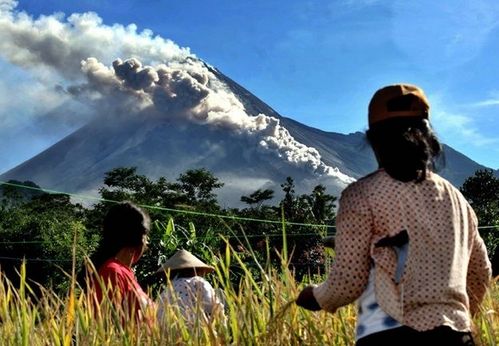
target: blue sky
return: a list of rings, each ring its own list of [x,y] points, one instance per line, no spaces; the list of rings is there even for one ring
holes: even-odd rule
[[[34,18],[59,12],[58,18],[62,21],[73,13],[94,12],[102,19],[103,25],[120,24],[124,26],[135,23],[139,32],[149,28],[154,34],[173,41],[181,47],[189,47],[191,52],[217,68],[255,94],[281,114],[322,130],[344,133],[366,130],[366,105],[374,91],[384,85],[399,82],[408,82],[422,86],[432,103],[433,124],[441,140],[478,162],[494,169],[499,169],[499,6],[497,0],[453,1],[379,1],[375,0],[301,1],[296,0],[280,1],[189,0],[175,1],[146,0],[128,1],[87,0],[73,1],[28,1],[20,0],[15,11],[25,11]],[[35,71],[0,54],[0,124],[4,129],[0,143],[9,149],[0,154],[0,172],[10,168],[50,145],[82,124],[82,120],[76,116],[61,120],[57,114],[52,115],[59,121],[45,122],[36,117],[36,112],[49,114],[63,102],[46,92],[47,81],[52,81],[50,71]],[[75,114],[85,111],[73,106]]]

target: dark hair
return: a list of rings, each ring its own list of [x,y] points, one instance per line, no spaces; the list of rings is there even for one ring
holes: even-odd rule
[[[102,238],[98,248],[92,257],[92,262],[97,270],[105,261],[114,256],[124,247],[135,247],[143,245],[143,236],[149,232],[150,224],[150,218],[146,212],[131,202],[122,202],[111,207],[104,218]]]
[[[380,168],[384,168],[387,173],[394,179],[405,182],[411,181],[422,182],[426,177],[428,168],[434,169],[436,161],[442,152],[442,147],[436,136],[432,130],[427,119],[419,117],[399,117],[389,119],[373,124],[370,129],[366,132],[367,138],[373,149],[376,155]]]

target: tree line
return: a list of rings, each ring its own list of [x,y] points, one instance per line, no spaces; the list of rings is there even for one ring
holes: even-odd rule
[[[170,256],[179,248],[184,248],[208,260],[212,254],[224,251],[226,245],[232,246],[247,263],[249,268],[256,258],[263,263],[268,259],[270,265],[281,261],[279,254],[283,246],[283,226],[286,233],[287,247],[292,255],[288,263],[299,277],[324,271],[324,257],[321,240],[326,234],[328,226],[334,224],[336,197],[327,193],[325,185],[318,185],[308,194],[296,195],[294,180],[289,176],[281,185],[283,196],[281,200],[273,203],[275,191],[268,189],[260,189],[240,198],[247,207],[239,208],[221,208],[215,191],[223,186],[223,182],[206,169],[192,169],[180,174],[174,182],[163,177],[153,179],[138,173],[136,167],[119,167],[106,173],[99,193],[100,201],[90,207],[74,202],[68,194],[51,194],[43,192],[36,183],[12,181],[0,187],[0,268],[14,283],[18,278],[18,269],[22,258],[26,260],[28,278],[33,282],[62,291],[66,289],[72,264],[71,255],[75,246],[77,270],[81,269],[85,256],[89,256],[96,248],[100,238],[101,224],[103,217],[114,201],[128,200],[145,207],[152,220],[149,249],[137,267],[137,278],[146,286],[155,285],[158,279],[152,275],[161,262]],[[234,277],[237,281],[239,267],[233,266]],[[284,227],[280,220],[291,222]],[[306,227],[299,224],[314,224]]]
[[[136,167],[120,167],[106,173],[99,194],[101,201],[90,207],[75,203],[68,194],[51,194],[43,192],[36,183],[11,181],[11,185],[0,185],[0,268],[14,283],[18,278],[18,269],[22,258],[26,259],[29,280],[59,290],[66,290],[68,283],[67,273],[71,272],[73,247],[75,251],[77,270],[82,266],[85,257],[93,253],[100,239],[101,224],[103,217],[113,202],[127,200],[146,207],[152,221],[149,249],[137,266],[137,277],[144,286],[158,285],[157,278],[152,275],[160,263],[180,248],[188,250],[209,261],[214,253],[223,252],[227,245],[232,246],[249,268],[257,261],[271,266],[284,260],[279,256],[285,245],[289,254],[288,263],[299,280],[304,276],[322,273],[326,270],[326,260],[322,240],[335,221],[336,196],[328,194],[325,185],[316,185],[309,194],[296,194],[294,180],[290,176],[280,185],[283,197],[275,203],[275,191],[268,189],[259,189],[239,199],[247,206],[243,208],[222,208],[218,202],[216,191],[224,183],[206,169],[193,169],[180,174],[174,182],[163,177],[152,179],[138,173]],[[491,257],[496,253],[495,263],[497,268],[499,241],[499,179],[494,176],[492,170],[479,170],[465,181],[460,189],[475,210],[480,226],[495,226],[479,230],[485,240]],[[240,268],[235,264],[231,269],[237,281]],[[261,272],[255,268],[255,276]],[[283,242],[283,231],[287,236]],[[274,220],[267,223],[261,220]]]

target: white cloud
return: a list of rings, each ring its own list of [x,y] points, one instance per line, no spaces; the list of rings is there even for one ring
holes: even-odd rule
[[[453,142],[470,145],[474,147],[482,147],[499,143],[499,139],[497,136],[491,137],[484,134],[479,128],[477,123],[475,122],[476,118],[463,113],[459,113],[445,110],[441,109],[432,111],[432,122],[438,133],[447,138],[455,138]],[[431,107],[434,109],[440,107]]]
[[[499,106],[499,99],[486,99],[488,100],[479,101],[475,103],[473,103],[469,106],[475,107],[482,108],[480,107],[498,106]]]
[[[475,102],[474,102],[463,106],[465,107],[478,108],[482,108],[495,106],[499,106],[499,92],[497,91],[491,91],[488,98],[487,99]]]
[[[28,68],[50,67],[66,78],[72,79],[80,77],[80,62],[89,57],[95,57],[102,61],[111,61],[121,56],[138,58],[148,64],[159,63],[192,56],[188,48],[181,48],[171,41],[153,35],[151,31],[147,30],[139,32],[134,24],[126,26],[116,24],[109,26],[102,24],[102,19],[94,13],[73,14],[66,19],[59,14],[48,16],[41,16],[35,19],[23,12],[18,12],[12,7],[13,2],[2,0],[4,5],[0,7],[0,54],[13,63]]]

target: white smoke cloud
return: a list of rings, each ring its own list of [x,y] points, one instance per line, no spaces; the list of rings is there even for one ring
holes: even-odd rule
[[[34,70],[49,68],[66,82],[68,92],[82,102],[93,105],[97,114],[116,115],[121,113],[178,118],[201,124],[224,129],[253,141],[262,152],[274,154],[293,165],[311,170],[317,174],[335,178],[346,185],[354,180],[335,169],[323,163],[317,150],[296,141],[280,123],[278,119],[261,114],[254,117],[249,115],[240,101],[211,71],[186,48],[181,48],[171,41],[154,35],[149,31],[138,32],[135,25],[124,26],[117,24],[107,27],[95,13],[74,14],[65,19],[60,15],[44,16],[34,19],[27,14],[15,11],[15,2],[0,0],[0,53],[4,58],[21,67]],[[122,56],[129,58],[124,61],[115,58]],[[111,67],[102,62],[114,61]]]
[[[254,140],[262,152],[270,152],[294,165],[312,170],[315,174],[335,177],[346,185],[354,180],[338,170],[323,163],[317,150],[296,141],[285,128],[281,126],[278,119],[261,114],[253,117],[247,114],[242,103],[201,61],[194,59],[166,64],[161,64],[155,67],[142,65],[137,59],[117,60],[113,62],[114,72],[92,57],[83,62],[83,70],[87,75],[92,90],[97,90],[104,95],[104,99],[111,99],[105,94],[119,91],[133,97],[144,109],[150,107],[149,111],[164,117],[183,117],[193,122],[222,128]]]
[[[64,17],[59,14],[47,16],[41,16],[36,19],[24,12],[17,12],[15,8],[18,3],[10,0],[0,0],[0,51],[3,57],[16,64],[27,68],[50,67],[67,79],[76,79],[81,76],[80,61],[92,56],[101,61],[112,61],[121,56],[140,58],[148,64],[153,64],[176,60],[182,60],[189,56],[193,56],[187,48],[181,48],[170,40],[166,40],[158,36],[154,36],[151,31],[147,30],[139,32],[134,24],[126,26],[115,24],[111,26],[104,25],[101,18],[95,13],[72,14],[64,22]]]

